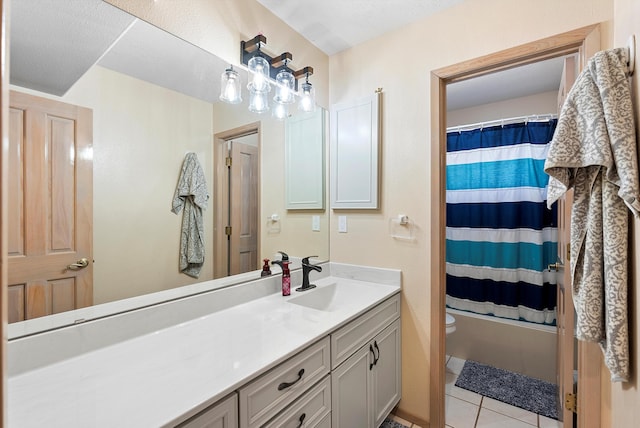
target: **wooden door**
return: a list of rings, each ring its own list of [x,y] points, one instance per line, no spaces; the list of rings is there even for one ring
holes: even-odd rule
[[[216,147],[214,154],[215,175],[214,212],[214,278],[218,278],[259,269],[258,255],[260,228],[259,219],[259,192],[260,186],[259,171],[259,150],[260,128],[259,123],[254,123],[214,135]]]
[[[574,394],[575,349],[574,329],[575,317],[571,288],[570,258],[570,222],[573,190],[569,190],[558,202],[558,263],[561,267],[557,271],[557,373],[559,416],[563,423],[563,428],[574,428],[574,412],[565,403],[568,394]],[[564,66],[558,96],[558,111],[559,113],[567,94],[575,80],[575,57],[567,57],[564,61]]]
[[[231,143],[231,152],[232,166],[230,166],[230,208],[229,217],[231,229],[229,253],[230,265],[230,275],[242,273],[258,269],[258,217],[258,175],[259,155],[257,146],[243,143],[241,139],[233,139]]]
[[[8,256],[8,300],[9,322],[19,321],[93,305],[92,272],[92,110],[12,91],[10,95],[9,123]],[[72,266],[83,258],[87,260],[87,267]]]

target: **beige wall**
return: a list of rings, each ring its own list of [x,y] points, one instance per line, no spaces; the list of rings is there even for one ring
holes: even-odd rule
[[[519,1],[487,0],[470,1],[331,57],[330,64],[330,103],[337,103],[372,93],[378,87],[383,87],[381,193],[381,208],[375,212],[347,211],[349,232],[339,234],[332,225],[330,240],[330,254],[332,261],[400,268],[403,274],[402,338],[403,348],[403,397],[399,406],[402,411],[420,420],[429,420],[430,287],[435,285],[429,284],[430,230],[430,127],[430,71],[439,68],[602,21],[603,47],[611,45],[611,23],[613,12],[613,0],[569,0],[561,2],[553,0]],[[388,219],[400,213],[407,214],[417,225],[417,240],[413,242],[395,241],[388,233]],[[330,224],[337,224],[334,212]]]
[[[447,126],[458,126],[500,119],[539,114],[557,114],[557,91],[552,91],[532,95],[524,97],[520,97],[488,104],[455,110],[447,111]]]
[[[625,384],[615,383],[611,385],[611,401],[603,403],[605,414],[608,410],[611,415],[611,423],[607,426],[616,427],[628,427],[637,426],[640,415],[640,400],[639,383],[640,361],[640,277],[638,267],[640,263],[640,221],[634,219],[632,226],[632,260],[630,294],[631,302],[630,306],[631,366],[631,378],[629,383]],[[636,44],[640,44],[640,2],[636,0],[614,0],[614,23],[613,46],[618,47],[626,46],[630,35],[635,34]],[[640,127],[640,72],[639,68],[640,62],[637,58],[635,65],[636,69],[632,79],[632,92],[636,114],[636,135],[640,135],[638,131]],[[640,50],[636,47],[636,59]]]

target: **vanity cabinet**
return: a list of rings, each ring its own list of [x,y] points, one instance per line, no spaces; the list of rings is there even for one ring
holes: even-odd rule
[[[332,334],[332,354],[335,358],[332,362],[332,428],[366,427],[377,428],[400,400],[401,390],[400,302],[398,294]],[[354,350],[354,346],[348,344],[346,339],[364,331],[372,333],[361,337],[356,342],[361,345]]]
[[[177,428],[238,428],[238,403],[237,394],[235,393],[230,396],[213,405],[186,421],[178,425]]]

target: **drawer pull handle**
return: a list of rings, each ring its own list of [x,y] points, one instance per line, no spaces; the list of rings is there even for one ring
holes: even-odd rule
[[[373,362],[370,363],[370,368],[369,368],[371,371],[374,365],[376,360],[375,359],[375,353],[373,349],[373,347],[370,343],[370,353],[373,354]]]
[[[304,419],[306,418],[306,414],[304,413],[300,416],[299,421],[299,426],[298,424],[297,428],[301,428],[302,427],[304,423]]]
[[[302,379],[302,378],[304,374],[304,369],[301,369],[298,373],[298,377],[295,381],[291,382],[284,382],[279,384],[278,389],[280,391],[290,387],[295,384]]]
[[[374,341],[374,346],[377,351],[378,354],[376,358],[375,356],[374,363],[374,365],[377,365],[377,363],[380,357],[380,350],[377,344],[377,341]]]

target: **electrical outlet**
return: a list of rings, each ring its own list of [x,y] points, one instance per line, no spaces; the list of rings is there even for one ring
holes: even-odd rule
[[[338,232],[342,233],[346,233],[347,231],[347,217],[345,216],[338,216]]]

